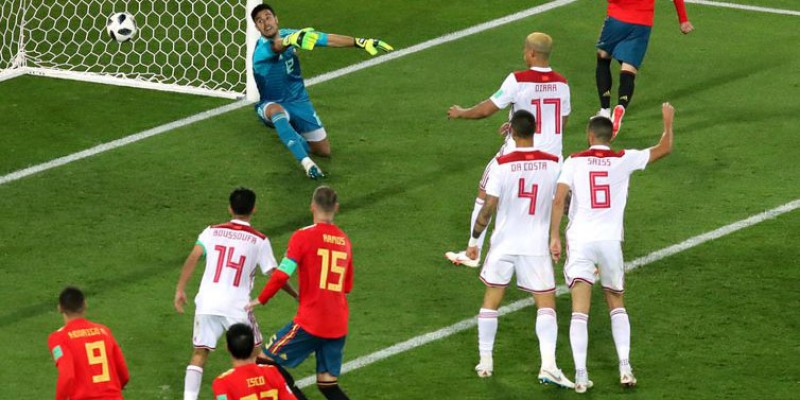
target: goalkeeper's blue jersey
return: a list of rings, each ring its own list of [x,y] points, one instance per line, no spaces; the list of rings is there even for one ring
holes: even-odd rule
[[[258,39],[253,56],[253,70],[255,79],[260,95],[261,102],[267,101],[279,103],[285,102],[308,101],[309,97],[302,77],[300,64],[294,47],[288,47],[280,54],[276,54],[272,48],[272,41],[262,36]],[[280,36],[284,37],[297,31],[293,29],[280,29]]]

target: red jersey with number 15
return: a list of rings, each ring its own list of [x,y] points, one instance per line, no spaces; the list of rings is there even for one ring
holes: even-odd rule
[[[649,26],[653,25],[655,9],[655,0],[608,0],[607,15],[623,22],[634,24]],[[673,0],[677,12],[681,23],[688,21],[685,7],[684,0]]]
[[[115,400],[122,399],[121,391],[129,379],[129,373],[121,350],[108,328],[79,317],[69,322],[63,327],[49,336],[48,345],[59,372],[55,399],[59,400],[104,399]]]
[[[347,335],[349,311],[346,295],[351,291],[353,284],[353,272],[351,244],[346,234],[334,224],[319,223],[296,231],[289,241],[286,257],[297,263],[299,272],[299,308],[294,322],[312,335],[324,338],[339,338]]]

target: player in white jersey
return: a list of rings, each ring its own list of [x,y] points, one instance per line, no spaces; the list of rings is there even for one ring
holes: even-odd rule
[[[596,116],[590,120],[587,130],[588,141],[591,147],[586,151],[574,154],[565,161],[558,182],[550,226],[550,249],[554,260],[559,261],[562,251],[559,233],[565,200],[570,189],[572,193],[569,214],[569,223],[566,230],[567,256],[564,274],[572,296],[572,316],[570,328],[570,338],[576,370],[575,387],[577,392],[582,393],[592,386],[586,367],[588,340],[588,315],[590,307],[592,286],[595,281],[595,271],[599,271],[599,277],[610,312],[612,333],[619,359],[620,382],[625,386],[633,386],[637,383],[629,362],[630,340],[630,324],[623,300],[624,280],[624,268],[621,244],[623,237],[623,217],[627,199],[630,174],[637,170],[643,170],[649,164],[671,153],[673,138],[672,126],[675,109],[668,103],[663,103],[662,108],[664,131],[658,145],[645,150],[629,150],[613,151],[609,145],[613,136],[613,122],[606,117]]]
[[[493,349],[498,323],[498,310],[506,288],[515,273],[518,289],[532,293],[538,308],[536,329],[541,357],[541,367],[538,377],[541,383],[549,383],[572,388],[572,384],[557,367],[555,355],[557,334],[555,306],[555,284],[553,268],[548,252],[548,232],[553,194],[559,171],[559,156],[534,149],[534,138],[536,123],[534,116],[525,110],[519,110],[513,114],[510,122],[512,135],[516,145],[515,150],[505,155],[497,157],[486,187],[487,199],[479,213],[466,253],[471,257],[477,257],[477,240],[484,232],[492,215],[496,210],[497,217],[496,226],[491,238],[491,247],[480,275],[486,287],[484,298],[478,317],[478,342],[480,361],[475,368],[479,377],[490,377],[493,372]]]
[[[249,302],[257,265],[265,275],[277,267],[269,240],[264,234],[252,228],[249,222],[255,209],[256,194],[249,189],[241,188],[233,191],[229,199],[229,211],[233,218],[230,222],[208,227],[200,234],[194,247],[185,262],[177,285],[174,303],[176,310],[181,313],[187,300],[185,288],[201,256],[206,255],[206,265],[199,291],[195,298],[195,316],[193,336],[194,349],[185,377],[184,399],[196,400],[199,394],[204,366],[210,351],[215,349],[218,339],[232,324],[245,323],[253,328],[257,349],[262,340],[256,320],[251,313],[245,311],[245,307]],[[283,288],[296,298],[296,292],[288,285]]]
[[[534,145],[536,149],[562,157],[562,137],[571,109],[569,87],[565,78],[550,68],[549,59],[552,48],[552,38],[544,33],[535,32],[527,36],[523,54],[529,69],[509,74],[498,91],[490,98],[468,109],[454,105],[448,111],[448,118],[482,119],[510,106],[509,119],[515,110],[526,110],[533,114],[537,121]],[[485,187],[494,163],[493,159],[487,166],[481,179],[471,218],[470,231],[474,228],[476,218],[486,198]],[[479,237],[477,258],[473,259],[467,257],[465,251],[445,253],[445,257],[457,265],[462,264],[473,268],[479,266],[481,252],[485,236]],[[514,150],[514,141],[508,133],[508,122],[501,127],[501,134],[505,134],[505,141],[497,155],[501,156]]]

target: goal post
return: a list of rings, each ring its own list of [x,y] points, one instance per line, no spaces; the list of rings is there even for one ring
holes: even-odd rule
[[[159,0],[126,1],[120,0],[1,0],[0,8],[0,81],[25,74],[237,99],[258,100],[258,91],[252,76],[251,57],[259,34],[249,16],[250,12],[262,0],[197,0],[176,2]],[[127,12],[133,15],[140,30],[130,42],[118,43],[106,34],[107,17],[118,12]]]

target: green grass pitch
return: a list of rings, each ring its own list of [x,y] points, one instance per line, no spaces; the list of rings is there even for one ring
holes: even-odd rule
[[[63,324],[56,310],[57,292],[67,284],[79,285],[88,293],[89,317],[110,326],[125,352],[133,378],[124,393],[127,399],[182,399],[184,370],[191,351],[192,306],[186,316],[175,313],[171,302],[181,264],[202,228],[227,219],[225,199],[232,188],[245,184],[260,195],[254,226],[271,236],[275,253],[281,255],[292,231],[312,222],[307,203],[316,183],[307,180],[272,131],[264,129],[249,106],[212,119],[0,186],[0,373],[3,397],[34,399],[53,397],[56,372],[46,346],[47,335]],[[510,71],[523,68],[521,50],[525,34],[544,30],[555,38],[552,65],[570,80],[574,110],[564,136],[565,154],[585,147],[584,123],[596,110],[593,46],[603,18],[605,2],[581,0],[551,11],[314,86],[308,90],[331,137],[334,155],[320,165],[330,176],[323,181],[339,191],[342,211],[336,220],[353,240],[356,273],[345,362],[476,315],[484,291],[475,271],[448,265],[442,254],[466,245],[469,215],[481,171],[500,143],[495,132],[505,113],[480,121],[447,121],[445,112],[451,104],[472,105],[491,95]],[[796,49],[798,17],[686,4],[696,32],[681,36],[671,2],[657,2],[656,24],[618,147],[643,148],[659,140],[661,101],[671,101],[677,109],[674,154],[632,178],[627,214],[625,253],[629,260],[799,198],[800,169],[795,165],[800,103],[800,53]],[[596,386],[585,398],[670,399],[795,399],[800,388],[798,332],[800,214],[796,211],[640,268],[628,277],[626,303],[632,322],[632,361],[641,385],[632,391],[619,388],[607,311],[598,291],[590,319],[589,369]],[[0,176],[227,103],[223,100],[29,77],[0,82]],[[576,393],[539,385],[535,380],[539,361],[532,308],[501,317],[495,356],[495,376],[481,381],[471,370],[477,361],[477,336],[475,328],[341,376],[343,389],[355,399],[459,398],[476,399],[580,398]],[[539,4],[545,1],[366,2],[359,8],[344,0],[317,2],[306,0],[276,5],[283,26],[313,26],[322,31],[380,37],[399,49]],[[301,56],[306,78],[368,58],[357,50],[319,49]],[[283,295],[256,313],[265,335],[270,336],[295,313],[295,306]],[[558,300],[559,327],[558,363],[568,375],[574,374],[568,339],[569,297]],[[216,351],[207,365],[201,398],[211,398],[210,381],[230,366],[225,351]],[[795,0],[736,0],[740,3],[798,10]],[[298,379],[313,373],[313,358],[293,372]],[[187,293],[193,297],[200,279],[197,270]],[[526,295],[509,289],[506,304]],[[314,387],[306,389],[310,399],[323,399]]]

